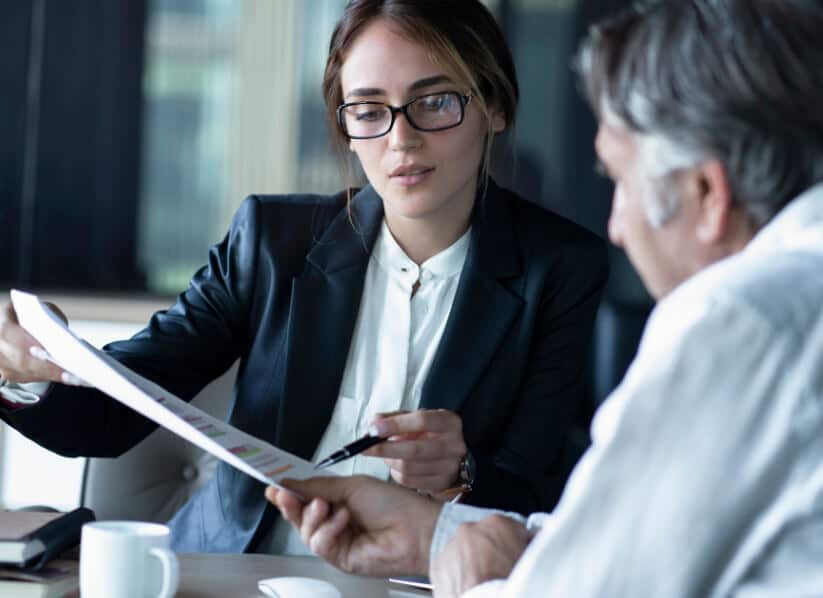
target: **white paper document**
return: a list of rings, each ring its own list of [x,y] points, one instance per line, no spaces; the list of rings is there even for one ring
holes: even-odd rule
[[[120,402],[263,483],[278,486],[283,478],[306,479],[318,474],[311,463],[233,427],[193,406],[137,374],[77,336],[46,306],[34,295],[12,289],[11,298],[20,325],[42,345],[57,365]],[[325,470],[321,475],[330,475]]]

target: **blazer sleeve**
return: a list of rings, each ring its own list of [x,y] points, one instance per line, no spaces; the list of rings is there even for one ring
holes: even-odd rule
[[[253,197],[246,199],[236,214],[225,238],[210,250],[207,264],[194,275],[187,289],[168,310],[156,313],[146,328],[129,340],[109,344],[103,349],[117,360],[184,399],[189,400],[203,387],[226,370],[242,354],[247,344],[250,314],[254,311],[254,292],[259,240],[261,202]],[[50,450],[66,456],[118,456],[136,444],[156,428],[156,424],[98,391],[54,384],[38,404],[24,409],[0,409],[0,417],[27,437]]]
[[[564,246],[556,269],[549,273],[551,284],[547,283],[540,298],[530,346],[518,392],[499,444],[495,451],[474,454],[477,464],[476,485],[467,503],[526,514],[551,510],[559,498],[568,477],[583,447],[576,449],[569,433],[587,394],[587,366],[593,327],[600,300],[608,277],[608,262],[604,242],[593,235],[587,235],[582,239]]]

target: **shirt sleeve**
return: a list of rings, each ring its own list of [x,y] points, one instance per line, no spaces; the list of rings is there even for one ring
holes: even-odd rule
[[[40,398],[47,392],[51,385],[49,382],[31,382],[33,383],[20,384],[10,383],[0,388],[0,397],[3,406],[11,410],[22,408],[33,405],[39,402]]]
[[[475,507],[457,503],[446,503],[440,513],[433,536],[430,551],[430,563],[434,564],[434,561],[454,536],[461,524],[480,521],[492,515],[503,515],[509,517],[522,524],[535,536],[546,522],[551,519],[551,515],[542,513],[534,513],[527,519],[517,513]]]
[[[680,303],[675,310],[653,316],[637,357],[623,382],[597,414],[593,427],[593,444],[576,468],[553,515],[519,561],[506,585],[503,597],[534,595],[592,598],[599,596],[708,596],[737,544],[741,543],[782,486],[800,442],[808,442],[796,434],[794,396],[781,393],[776,382],[792,375],[797,346],[803,345],[792,330],[775,326],[746,304],[711,302],[696,308]]]
[[[499,598],[505,588],[505,580],[493,580],[481,584],[463,593],[460,598]]]

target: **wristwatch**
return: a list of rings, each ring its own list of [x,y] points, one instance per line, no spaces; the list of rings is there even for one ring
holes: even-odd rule
[[[471,492],[474,486],[476,474],[476,462],[471,452],[469,450],[461,460],[459,465],[458,474],[458,480],[463,489],[463,493],[467,493]]]
[[[467,452],[460,461],[458,468],[457,486],[432,494],[418,489],[418,493],[443,502],[460,502],[467,495],[472,492],[474,486],[476,473],[476,463],[474,458],[470,452]]]

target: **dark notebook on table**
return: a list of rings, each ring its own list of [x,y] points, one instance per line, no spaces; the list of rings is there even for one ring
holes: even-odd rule
[[[79,508],[67,513],[0,510],[0,564],[24,567],[34,570],[41,568],[48,561],[79,542],[82,525],[95,519],[93,512],[86,508]]]

